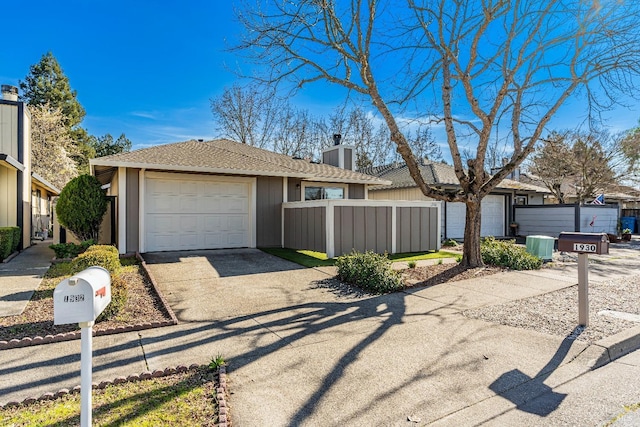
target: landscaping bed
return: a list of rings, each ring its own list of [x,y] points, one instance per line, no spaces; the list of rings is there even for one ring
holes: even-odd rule
[[[122,378],[109,384],[101,384],[93,389],[92,396],[93,401],[92,410],[93,426],[179,425],[184,426],[229,426],[226,399],[226,378],[224,370],[214,370],[204,366],[194,366],[190,368],[180,367],[169,373],[160,372],[127,378]],[[15,426],[50,425],[63,426],[76,426],[80,424],[80,394],[78,389],[65,390],[45,398],[14,405],[8,405],[0,410],[0,424]]]
[[[149,327],[175,323],[168,309],[163,303],[142,266],[135,258],[123,259],[121,275],[127,286],[127,298],[125,304],[117,315],[110,319],[97,322],[93,328],[97,335],[108,333],[120,332],[125,328],[143,329]],[[58,263],[52,265],[44,277],[39,287],[34,293],[22,314],[0,318],[0,341],[21,340],[27,337],[31,338],[53,336],[77,331],[79,336],[79,328],[77,324],[65,325],[53,325],[53,291],[60,282],[69,276],[69,263]]]
[[[502,267],[488,266],[477,268],[468,268],[458,264],[438,264],[429,266],[410,268],[403,270],[402,274],[406,288],[419,287],[426,287],[444,283],[476,278],[495,274],[505,270]]]

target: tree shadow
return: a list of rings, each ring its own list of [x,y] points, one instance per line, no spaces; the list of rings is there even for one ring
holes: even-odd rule
[[[583,331],[583,327],[577,326],[563,341],[548,363],[532,378],[517,369],[506,372],[490,385],[489,389],[515,404],[516,409],[543,417],[547,416],[557,409],[567,395],[560,393],[554,392],[552,388],[544,383],[561,364],[569,352],[575,340]],[[533,401],[540,396],[545,397],[534,405]]]

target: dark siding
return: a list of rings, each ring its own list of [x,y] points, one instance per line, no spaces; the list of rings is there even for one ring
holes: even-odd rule
[[[349,199],[364,199],[365,197],[365,188],[364,184],[349,184]]]
[[[288,181],[287,193],[288,198],[287,202],[292,202],[301,201],[301,179],[293,178],[289,178]]]
[[[353,163],[353,151],[354,150],[345,148],[344,151],[344,169],[350,170],[354,170]]]
[[[127,252],[135,252],[139,250],[139,173],[140,169],[126,168],[126,228],[126,248]]]
[[[437,217],[437,208],[417,207],[398,207],[396,213],[397,228],[396,237],[396,250],[398,253],[413,252],[421,252],[437,249],[437,239],[439,238],[437,231],[438,218]]]
[[[281,214],[283,194],[283,179],[278,177],[257,177],[256,224],[257,230],[256,243],[258,247],[277,247],[281,246],[281,229],[282,223],[281,218]]]
[[[326,240],[324,231],[326,228],[326,215],[324,207],[315,207],[311,208],[297,208],[285,209],[285,227],[284,246],[293,249],[303,249],[321,252],[326,252]]]
[[[323,163],[326,164],[334,166],[339,167],[339,152],[338,148],[333,150],[329,151],[323,153]]]
[[[391,241],[391,217],[392,207],[363,207],[335,206],[334,228],[335,236],[335,255],[338,256],[350,252],[354,249],[361,252],[369,250],[379,253],[387,252],[391,253],[392,246]]]

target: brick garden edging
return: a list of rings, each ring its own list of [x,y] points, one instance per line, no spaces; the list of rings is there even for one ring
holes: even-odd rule
[[[163,370],[146,371],[138,375],[131,375],[127,377],[118,377],[111,381],[104,381],[92,384],[92,389],[103,389],[108,386],[168,376],[178,373],[201,369],[204,365],[193,364],[188,367],[181,365],[174,367],[170,367]],[[229,427],[231,424],[230,420],[228,403],[226,398],[228,394],[226,375],[226,368],[224,365],[217,368],[218,381],[215,398],[218,406],[218,427]],[[4,408],[31,404],[40,401],[53,400],[69,394],[79,393],[81,389],[79,385],[69,389],[62,389],[54,393],[49,392],[42,394],[39,398],[29,397],[20,402],[12,401],[0,406],[0,408]]]
[[[136,252],[135,256],[140,261],[142,268],[159,300],[171,319],[167,321],[159,321],[142,323],[130,325],[113,327],[98,331],[94,330],[93,336],[101,336],[156,328],[175,325],[179,323],[177,318],[159,289],[154,277],[148,268],[145,261],[141,255]],[[61,333],[52,335],[29,337],[25,337],[21,339],[13,339],[8,341],[0,340],[0,350],[24,347],[80,339],[81,335],[81,331],[71,331],[73,332]]]
[[[153,275],[147,266],[146,262],[140,253],[136,252],[135,257],[140,261],[144,271],[148,278],[156,294],[160,300],[163,306],[171,318],[174,325],[178,324],[178,320],[168,303],[161,292]]]

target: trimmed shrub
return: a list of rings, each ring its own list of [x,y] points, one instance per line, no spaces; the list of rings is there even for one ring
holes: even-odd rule
[[[78,255],[72,262],[74,271],[79,272],[91,266],[99,266],[108,270],[112,274],[121,268],[118,253],[110,250],[102,249],[98,249],[92,250],[93,246],[90,247],[84,252]]]
[[[385,256],[369,251],[362,253],[354,251],[352,253],[338,257],[335,264],[338,270],[338,275],[340,279],[347,283],[352,284],[372,293],[384,293],[401,290],[404,286],[400,273],[392,269],[391,261]]]
[[[111,279],[111,301],[95,321],[98,322],[109,320],[117,316],[126,304],[128,295],[128,289],[126,280],[119,274],[112,274]]]
[[[20,227],[11,227],[13,230],[13,240],[11,249],[11,253],[17,251],[20,242],[21,236],[21,231],[22,231]]]
[[[0,261],[6,258],[12,253],[13,241],[13,227],[0,227]]]
[[[81,240],[98,239],[100,225],[107,208],[108,201],[104,190],[101,189],[101,184],[94,176],[88,175],[80,175],[69,182],[62,190],[56,206],[56,212],[61,225],[65,227],[74,234]]]
[[[119,253],[118,249],[114,246],[110,245],[90,245],[92,246],[88,247],[87,252],[95,251],[98,250],[102,250],[113,253],[114,254],[119,257]]]
[[[75,258],[80,254],[86,251],[90,246],[94,245],[95,241],[93,240],[89,240],[80,243],[80,244],[71,243],[67,243],[53,244],[48,246],[55,252],[56,258]]]
[[[513,270],[528,270],[539,269],[543,263],[542,259],[526,252],[526,248],[516,245],[514,240],[505,240],[501,241],[491,237],[486,237],[481,244],[481,254],[484,263],[499,266],[506,267]]]

